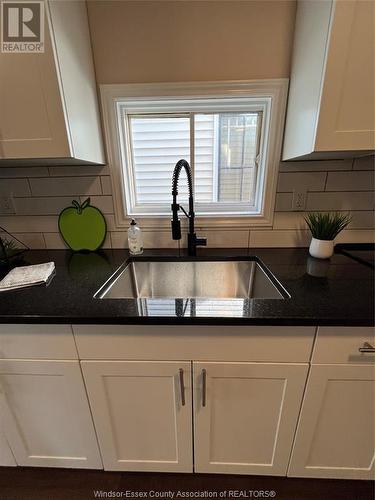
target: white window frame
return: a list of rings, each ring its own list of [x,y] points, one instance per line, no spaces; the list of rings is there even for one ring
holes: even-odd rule
[[[262,152],[260,160],[262,164],[257,176],[258,190],[257,210],[252,213],[239,213],[231,210],[228,203],[228,213],[207,213],[197,216],[197,227],[268,227],[272,225],[277,183],[278,167],[280,160],[288,83],[287,79],[223,82],[202,82],[180,83],[100,85],[105,137],[115,211],[115,229],[122,229],[128,226],[129,216],[127,210],[131,203],[130,197],[133,188],[123,174],[123,169],[128,168],[131,155],[127,138],[127,121],[122,119],[125,111],[131,114],[157,112],[165,112],[168,108],[174,112],[179,109],[189,111],[186,106],[189,101],[196,100],[193,111],[198,112],[235,111],[262,110]],[[140,210],[137,217],[145,228],[167,228],[170,224],[170,213],[152,212],[152,206],[148,209]],[[218,98],[222,100],[220,105],[213,109],[209,103]]]
[[[269,97],[261,100],[237,97],[228,99],[189,99],[155,101],[151,100],[135,100],[124,99],[116,104],[120,140],[122,172],[122,180],[125,195],[126,213],[132,217],[157,217],[170,216],[170,207],[161,210],[160,203],[137,204],[135,194],[136,188],[134,184],[135,180],[131,147],[131,136],[128,117],[148,114],[152,117],[164,114],[171,116],[190,118],[190,138],[194,138],[194,118],[195,114],[213,113],[242,112],[254,113],[261,112],[263,117],[261,124],[261,132],[262,142],[260,152],[260,160],[257,166],[258,173],[257,178],[256,199],[253,207],[248,202],[236,202],[232,203],[216,202],[198,203],[195,198],[195,214],[202,217],[215,217],[257,215],[261,212],[262,192],[259,192],[258,187],[263,181],[263,174],[266,168],[265,163],[271,101]],[[194,140],[191,140],[190,166],[193,172],[193,184],[195,179]],[[171,165],[171,181],[174,166]],[[128,174],[124,175],[124,170],[127,170]],[[211,109],[214,103],[214,111]]]

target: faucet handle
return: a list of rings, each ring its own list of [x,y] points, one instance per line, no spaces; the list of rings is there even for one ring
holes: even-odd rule
[[[196,236],[196,233],[191,233],[189,232],[187,236],[188,236],[188,255],[191,256],[196,256],[196,247],[199,246],[206,246],[207,242],[207,238],[201,237],[201,238]]]
[[[196,237],[196,245],[199,246],[207,246],[207,238],[203,237]]]
[[[176,218],[178,217],[173,217],[173,219],[171,221],[172,236],[173,240],[180,240],[181,238],[181,226],[180,219]]]

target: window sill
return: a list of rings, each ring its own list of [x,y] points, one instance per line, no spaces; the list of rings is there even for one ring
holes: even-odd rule
[[[263,216],[250,215],[234,216],[229,216],[217,215],[215,216],[195,216],[195,224],[196,228],[214,228],[227,229],[231,228],[242,229],[258,228],[259,229],[272,227],[273,219],[268,220]],[[136,219],[142,229],[151,230],[159,229],[164,230],[170,229],[171,214],[154,216],[136,215],[127,216],[126,226],[128,225],[128,221],[132,217]],[[187,229],[188,225],[188,219],[182,212],[180,215],[181,225],[183,229]],[[123,229],[124,225],[120,224],[116,224],[119,229]]]

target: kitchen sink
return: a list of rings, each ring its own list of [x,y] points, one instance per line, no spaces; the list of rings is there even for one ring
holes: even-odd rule
[[[288,298],[289,294],[263,263],[256,257],[229,258],[225,259],[191,258],[138,257],[127,260],[95,294],[95,298],[104,299],[163,299],[182,298],[215,299],[281,299]]]

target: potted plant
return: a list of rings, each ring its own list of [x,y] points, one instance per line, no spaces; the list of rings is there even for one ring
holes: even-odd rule
[[[323,259],[329,258],[333,255],[334,247],[334,239],[342,230],[346,228],[351,221],[351,217],[347,214],[335,213],[310,213],[304,218],[312,234],[312,240],[309,248],[309,252],[312,257]]]
[[[13,236],[0,226],[0,265],[9,265],[11,260],[19,256],[29,248],[14,236]]]

